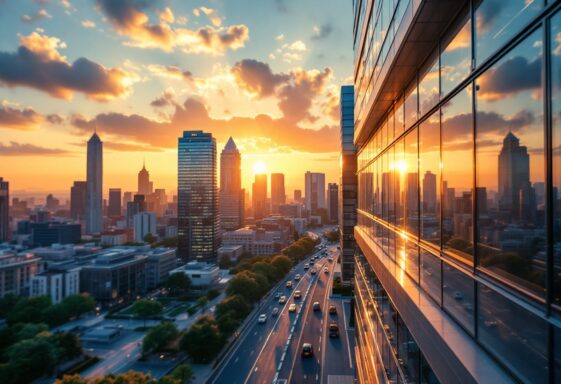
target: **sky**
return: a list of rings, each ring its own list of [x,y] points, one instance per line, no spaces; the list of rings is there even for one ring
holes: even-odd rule
[[[201,130],[213,133],[217,140],[218,157],[228,138],[232,135],[242,154],[243,187],[250,190],[255,168],[264,165],[267,173],[284,172],[288,197],[294,189],[303,187],[305,171],[326,173],[327,182],[339,181],[339,87],[344,84],[352,84],[353,59],[352,46],[352,2],[337,0],[169,0],[0,0],[0,176],[9,181],[12,195],[44,195],[51,192],[66,197],[74,180],[86,180],[86,142],[96,128],[104,144],[104,192],[119,186],[125,191],[135,191],[138,172],[145,161],[155,187],[175,191],[177,182],[177,139],[184,130]]]

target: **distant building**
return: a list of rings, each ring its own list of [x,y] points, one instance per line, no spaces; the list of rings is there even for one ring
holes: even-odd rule
[[[75,223],[53,222],[43,222],[39,223],[30,223],[31,244],[34,246],[49,246],[53,244],[69,244],[78,243],[81,239],[81,225]]]
[[[121,188],[110,188],[109,190],[108,213],[107,211],[108,216],[112,218],[116,218],[120,217],[122,213],[121,204]]]
[[[71,219],[78,221],[84,221],[85,219],[86,202],[87,190],[87,181],[74,181],[73,185],[70,192],[70,215]]]
[[[292,239],[293,229],[291,222],[287,219],[282,219],[270,218],[261,222],[260,226],[249,226],[233,231],[223,233],[223,247],[235,246],[239,245],[243,247],[243,251],[250,253],[255,256],[271,256],[277,254],[290,243]]]
[[[155,248],[143,254],[148,256],[146,270],[147,289],[151,289],[155,288],[167,279],[171,271],[175,269],[177,263],[176,250],[171,248]]]
[[[295,189],[294,192],[294,202],[302,203],[302,191],[299,189]]]
[[[102,232],[100,240],[100,244],[103,246],[117,246],[126,244],[130,239],[127,230],[123,229],[114,230]]]
[[[46,247],[41,247],[30,249],[28,252],[41,259],[42,262],[48,262],[48,263],[65,261],[72,260],[76,254],[74,244],[56,244],[56,243]]]
[[[202,289],[210,288],[215,285],[217,285],[220,279],[219,270],[218,266],[214,264],[204,262],[192,261],[171,271],[170,274],[181,273],[185,274],[191,280],[192,287]]]
[[[244,220],[244,202],[245,192],[242,188],[241,179],[241,154],[231,136],[221,153],[220,170],[220,214],[221,228],[224,230],[234,230],[243,226]]]
[[[95,256],[93,260],[82,266],[80,273],[80,291],[89,293],[95,300],[104,303],[116,302],[120,299],[131,299],[146,292],[146,265],[148,257],[143,255],[138,255],[136,250],[132,249],[111,249]]]
[[[103,198],[102,194],[103,172],[103,144],[98,135],[94,133],[88,142],[87,147],[87,183],[86,206],[86,223],[85,234],[91,234],[98,233],[103,230],[103,211],[102,206]]]
[[[7,294],[13,294],[19,296],[28,294],[31,280],[36,274],[41,272],[42,269],[39,258],[29,253],[21,255],[17,255],[13,253],[0,251],[0,298],[5,296]]]
[[[145,196],[149,196],[153,191],[153,184],[150,180],[149,177],[149,173],[146,169],[144,164],[143,163],[143,168],[139,171],[138,176],[138,194],[144,195]]]
[[[133,196],[132,192],[125,192],[123,193],[122,206],[124,208],[126,208],[128,203],[132,201],[133,201]]]
[[[70,266],[66,268],[53,268],[35,275],[31,280],[31,289],[30,296],[49,296],[53,304],[59,303],[67,296],[78,294],[80,293],[80,268],[76,266]]]
[[[333,222],[338,222],[338,214],[339,206],[338,202],[339,196],[339,191],[338,184],[334,183],[329,183],[327,190],[327,197],[328,217],[328,221]]]
[[[220,261],[223,257],[227,257],[233,262],[234,262],[244,253],[244,249],[242,245],[222,245],[218,250],[218,258]]]
[[[267,174],[256,174],[252,188],[252,202],[253,216],[254,220],[258,220],[268,215],[267,192]]]
[[[55,212],[59,210],[60,206],[60,200],[56,198],[51,194],[48,194],[46,198],[46,203],[45,205],[47,210],[49,210],[51,212]]]
[[[325,198],[325,174],[321,173],[313,173],[309,171],[305,173],[305,204],[306,208],[310,214],[315,215],[318,209],[326,209]]]
[[[278,212],[281,216],[289,218],[301,218],[302,216],[302,204],[298,203],[293,203],[289,204],[280,204]]]
[[[185,131],[178,141],[178,256],[184,260],[201,260],[215,262],[217,257],[217,251],[219,244],[219,238],[220,224],[218,206],[216,143],[211,134],[200,131]]]
[[[271,173],[271,212],[274,214],[279,212],[279,206],[286,203],[285,185],[285,181],[284,174],[280,173]]]
[[[157,233],[156,230],[156,214],[153,212],[141,212],[134,215],[133,219],[134,235],[134,242],[143,242],[146,235],[151,234],[155,237]]]
[[[9,183],[0,176],[0,242],[8,241],[10,237],[9,222]]]

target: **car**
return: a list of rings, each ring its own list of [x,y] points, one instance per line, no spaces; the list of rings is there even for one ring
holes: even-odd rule
[[[328,260],[331,264],[332,263],[334,259],[332,258],[334,257],[329,257]]]
[[[303,343],[302,348],[301,356],[304,357],[313,357],[314,352],[313,351],[313,347],[311,343]]]
[[[307,262],[304,266],[304,270],[308,270],[309,269],[309,265]]]
[[[329,269],[326,267],[324,267],[323,270],[324,273],[327,274],[329,273]]]
[[[302,298],[302,294],[300,290],[296,290],[294,293],[294,299],[300,299]]]
[[[290,313],[296,312],[296,304],[292,303],[291,305],[290,303],[289,309],[288,309]]]
[[[301,279],[301,275],[300,274],[296,274],[294,278],[294,280],[299,281]]]
[[[312,259],[309,263],[310,266],[313,266],[314,264],[314,260]]]
[[[331,338],[335,338],[339,337],[339,328],[337,324],[338,323],[332,322],[330,323],[329,324],[329,337]]]
[[[315,275],[317,272],[318,271],[314,268],[313,268],[310,273],[313,275]]]
[[[312,307],[314,312],[317,312],[321,310],[320,303],[317,301],[313,303]]]
[[[293,286],[292,281],[288,280],[290,281],[287,281],[286,286],[286,288],[291,289]]]
[[[266,322],[267,321],[267,317],[266,314],[260,314],[258,318],[258,323],[262,324]]]
[[[277,291],[275,295],[275,299],[279,299],[282,295],[283,294],[279,291]]]
[[[461,292],[457,291],[454,294],[454,299],[457,300],[462,300],[463,298],[463,296]]]
[[[271,316],[277,316],[279,313],[279,309],[278,307],[274,307],[272,310],[271,314],[273,315]]]
[[[285,297],[284,295],[280,297],[278,301],[279,304],[285,304],[287,299],[286,296]]]
[[[329,307],[329,314],[332,315],[336,315],[337,313],[337,309],[335,305],[331,304]]]

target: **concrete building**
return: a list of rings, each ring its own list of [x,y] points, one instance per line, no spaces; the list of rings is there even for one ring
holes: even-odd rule
[[[252,204],[253,216],[254,220],[258,220],[263,218],[267,216],[269,212],[269,205],[267,199],[268,190],[267,185],[267,174],[256,174],[255,177],[254,182],[252,185]]]
[[[31,280],[31,289],[30,296],[41,296],[45,295],[50,297],[53,304],[59,303],[67,296],[78,294],[80,293],[80,267],[74,266],[67,267],[55,268],[36,274]]]
[[[282,224],[278,223],[276,218],[271,218],[270,222],[261,222],[259,226],[247,226],[238,230],[223,233],[222,245],[227,247],[239,245],[243,247],[243,252],[248,252],[255,256],[271,256],[277,254],[291,242],[293,230],[290,220],[284,218]]]
[[[121,188],[109,188],[109,196],[107,214],[110,218],[117,218],[121,217],[122,213],[121,202],[122,198],[121,197]]]
[[[133,219],[134,237],[134,242],[144,242],[145,235],[151,234],[155,237],[157,235],[156,228],[157,221],[156,220],[156,214],[153,212],[141,212],[134,215]]]
[[[313,215],[317,214],[317,209],[326,209],[325,198],[326,193],[325,184],[325,174],[321,173],[313,173],[309,171],[305,173],[305,205],[307,210],[309,214]]]
[[[193,288],[202,289],[207,289],[217,285],[220,279],[219,270],[218,266],[214,264],[204,262],[192,261],[171,271],[170,274],[181,273],[185,274],[190,280]]]
[[[220,168],[220,214],[221,228],[226,231],[238,229],[244,225],[244,202],[245,192],[242,188],[241,179],[241,154],[231,136],[221,153]]]
[[[177,261],[176,250],[171,248],[155,248],[143,254],[148,257],[146,268],[146,273],[147,289],[154,289],[168,278],[170,272],[176,268]]]
[[[74,181],[73,185],[70,192],[70,215],[71,219],[81,222],[85,222],[86,199],[87,193],[87,181]]]
[[[327,193],[328,221],[335,224],[338,220],[339,208],[339,189],[338,184],[334,183],[328,183]]]
[[[278,213],[281,216],[289,218],[300,218],[302,217],[302,213],[303,207],[301,203],[291,203],[289,204],[282,204],[279,206]]]
[[[41,246],[45,247],[54,244],[71,244],[78,243],[81,239],[81,225],[76,223],[53,222],[30,223],[30,241],[31,245],[37,247]]]
[[[87,175],[86,210],[85,214],[86,218],[86,224],[85,233],[88,234],[100,233],[103,229],[103,211],[102,207],[103,197],[103,144],[96,132],[91,137],[87,144]]]
[[[60,262],[65,261],[72,260],[76,254],[75,247],[73,244],[60,244],[56,243],[46,247],[41,247],[30,249],[28,252],[41,259],[41,261],[49,263],[54,262]]]
[[[285,183],[285,179],[284,174],[280,173],[271,173],[271,214],[279,214],[279,206],[286,203]]]
[[[223,257],[227,257],[233,262],[237,261],[240,256],[244,253],[244,249],[242,245],[222,245],[218,250],[218,260],[222,260]]]
[[[29,294],[30,283],[32,278],[38,273],[42,272],[42,266],[39,258],[30,253],[22,254],[17,254],[7,251],[0,251],[0,298],[5,296],[6,294],[23,295]]]
[[[302,203],[302,191],[299,189],[295,189],[293,198],[294,202],[301,203]]]
[[[9,217],[9,183],[0,176],[0,243],[10,240]]]
[[[133,236],[129,236],[129,231],[122,229],[115,230],[105,231],[101,233],[100,244],[103,246],[116,246],[123,245],[134,238]]]

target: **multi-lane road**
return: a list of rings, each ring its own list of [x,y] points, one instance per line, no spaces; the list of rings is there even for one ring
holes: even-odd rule
[[[353,335],[348,327],[350,308],[348,303],[339,298],[331,298],[330,293],[338,252],[335,246],[327,246],[295,267],[283,281],[260,303],[259,308],[244,329],[230,353],[226,356],[208,382],[212,384],[226,383],[233,384],[262,383],[328,383],[330,376],[340,376],[352,377],[354,373],[352,346]],[[311,343],[315,352],[312,357],[301,357],[302,343]],[[331,322],[337,323],[341,335],[337,338],[330,338],[328,328]],[[304,270],[304,263],[310,263],[312,256],[319,256],[310,270]],[[287,298],[285,305],[279,304],[276,295],[277,290]],[[264,323],[257,323],[258,314],[266,314],[268,320]],[[328,309],[331,304],[337,307],[337,315],[329,314]],[[320,303],[320,311],[314,311],[312,307],[314,302]],[[294,285],[292,289],[286,288],[285,283],[290,280]],[[296,312],[289,312],[290,304],[296,304]],[[279,309],[279,314],[273,317],[272,312],[275,307]],[[302,298],[295,298],[295,291],[301,291]],[[297,274],[302,275],[299,281],[294,280]],[[315,268],[316,274],[310,272]],[[331,263],[329,257],[334,259]]]

